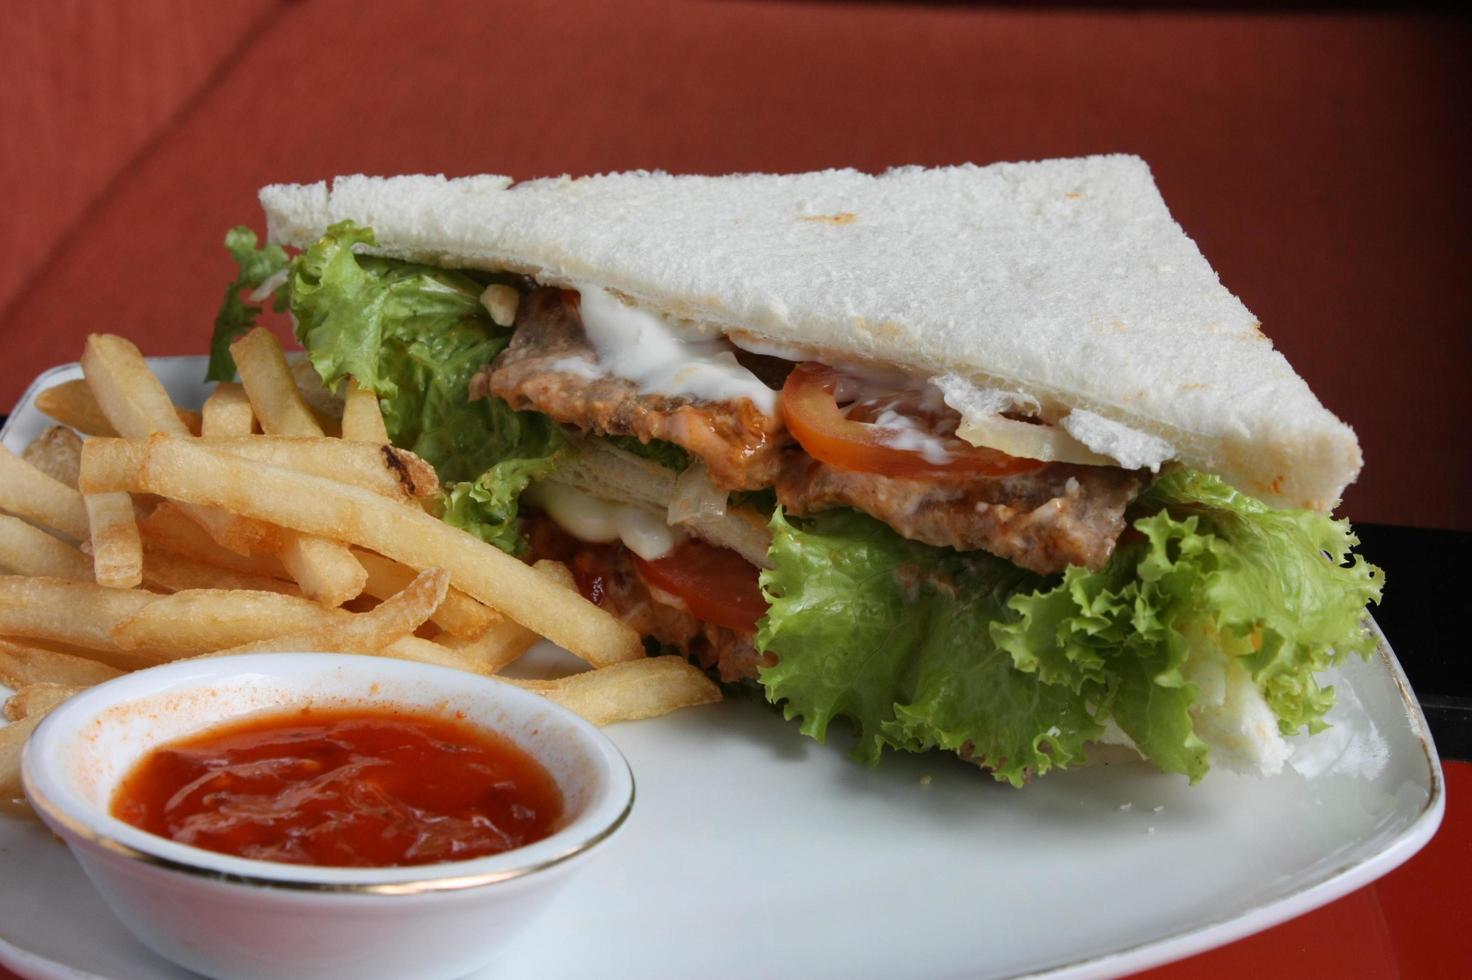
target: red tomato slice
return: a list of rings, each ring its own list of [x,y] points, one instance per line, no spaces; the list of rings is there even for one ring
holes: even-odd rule
[[[648,584],[683,599],[691,613],[702,621],[750,634],[756,631],[758,620],[767,612],[767,604],[758,585],[759,569],[733,551],[694,540],[686,540],[662,557],[651,561],[634,556],[640,574]]]
[[[841,375],[834,369],[814,362],[800,364],[789,374],[781,393],[782,410],[788,429],[805,451],[820,461],[845,470],[901,477],[967,474],[981,476],[1005,476],[1034,470],[1046,465],[1040,461],[1010,456],[997,450],[973,446],[955,437],[937,437],[948,457],[943,461],[931,461],[918,451],[898,448],[892,444],[894,430],[848,418],[834,396]]]

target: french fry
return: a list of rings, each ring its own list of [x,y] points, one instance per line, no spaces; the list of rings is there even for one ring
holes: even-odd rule
[[[87,383],[103,413],[116,431],[125,437],[140,438],[155,432],[163,432],[186,436],[191,434],[188,425],[180,419],[169,395],[133,343],[115,335],[95,334],[88,337],[81,362]]]
[[[110,492],[106,488],[136,488],[129,492],[139,492],[139,473],[146,450],[145,441],[95,437],[87,441],[83,448],[81,472],[79,483],[85,493]],[[191,521],[221,547],[242,556],[249,556],[257,550],[281,550],[282,534],[278,529],[221,509],[184,504],[174,509],[187,515]]]
[[[230,345],[230,349],[256,417],[267,435],[322,436],[324,431],[300,392],[277,339],[266,328],[256,327]]]
[[[569,590],[577,592],[577,585],[576,580],[572,572],[564,563],[548,559],[540,559],[534,563],[534,569],[548,581]]]
[[[85,379],[73,379],[43,390],[36,395],[35,402],[37,408],[52,419],[87,435],[114,436],[118,434],[101,410]]]
[[[485,672],[496,673],[517,660],[540,639],[538,635],[515,621],[503,618],[474,637],[445,637],[437,642],[473,659]],[[576,591],[576,583],[570,570],[562,563],[544,559],[534,563],[533,569],[550,583]]]
[[[38,717],[43,716],[68,698],[85,688],[81,686],[74,686],[45,682],[29,684],[19,689],[7,699],[4,708],[4,717],[13,723],[29,717]]]
[[[301,589],[297,584],[277,578],[239,571],[191,558],[145,543],[142,575],[145,585],[170,592],[175,592],[199,589],[264,591],[296,596],[301,596]]]
[[[320,537],[287,531],[282,534],[280,547],[276,554],[288,573],[299,585],[303,594],[326,606],[336,607],[362,594],[369,575],[345,543]]]
[[[36,577],[0,576],[0,636],[29,638],[56,642],[95,651],[129,653],[131,649],[122,647],[112,638],[113,628],[161,597],[148,592],[106,588],[95,583]],[[122,661],[137,667],[157,661],[151,653],[141,651],[139,656],[110,658],[106,661],[118,667]]]
[[[503,616],[452,587],[448,592],[443,602],[431,618],[437,625],[456,637],[478,637],[493,626],[507,622]],[[376,598],[385,599],[406,587],[415,577],[415,571],[380,555],[360,549],[354,549],[353,553],[367,573],[367,581],[362,592]]]
[[[7,516],[0,516],[0,567],[23,575],[40,576],[63,579],[88,580],[92,578],[92,562],[77,548],[20,519]]]
[[[234,382],[221,382],[206,400],[202,412],[201,435],[205,438],[212,439],[251,436],[254,427],[255,417],[248,398],[242,385]]]
[[[440,489],[438,478],[432,466],[411,452],[384,445],[324,437],[256,436],[213,440],[212,447],[260,462],[359,486],[394,499],[404,500],[437,495]]]
[[[199,512],[208,512],[234,518],[226,512],[211,508],[197,508],[188,512],[180,505],[165,500],[138,523],[146,548],[153,546],[195,561],[244,575],[278,579],[288,576],[279,560],[270,555],[253,556],[248,553],[243,555],[217,543],[213,536],[202,536],[195,515]],[[248,523],[265,528],[258,522]]]
[[[543,695],[598,725],[656,717],[681,708],[721,701],[720,688],[696,666],[678,656],[659,656],[580,673],[550,681],[501,678],[508,682]]]
[[[409,637],[426,621],[443,600],[449,586],[449,575],[441,569],[429,569],[418,575],[410,585],[368,612],[335,616],[325,625],[315,630],[294,634],[289,633],[215,652],[210,655],[279,651],[302,651],[358,653],[374,653],[395,641]]]
[[[414,568],[444,567],[456,587],[598,667],[644,657],[642,642],[634,630],[574,592],[548,584],[537,572],[491,545],[420,510],[397,503],[360,488],[265,465],[253,464],[211,447],[210,443],[156,438],[150,441],[139,479],[143,491],[186,502],[220,507],[252,518],[362,546]]]
[[[435,643],[453,651],[469,663],[474,664],[477,671],[494,675],[521,657],[540,637],[512,620],[504,619],[474,637],[456,637],[447,633],[435,638]]]
[[[40,411],[56,421],[86,435],[116,437],[120,434],[107,419],[85,379],[75,379],[53,386],[38,393],[34,403]],[[198,434],[200,414],[183,408],[174,410],[181,423],[194,434]]]
[[[0,509],[61,532],[76,541],[85,540],[88,534],[88,518],[80,492],[43,473],[0,444]]]
[[[355,379],[348,378],[342,421],[342,439],[389,445],[390,441],[385,426],[377,394],[371,390],[360,388]]]
[[[393,499],[406,501],[416,497],[432,497],[440,491],[434,468],[411,452],[391,447],[324,437],[254,436],[210,439],[211,448],[263,463],[359,486]],[[91,459],[87,492],[97,492],[97,485],[135,485],[146,448],[144,440],[91,439],[83,449],[83,456]]]
[[[75,431],[65,426],[57,425],[49,428],[27,446],[21,455],[22,459],[50,477],[72,488],[76,488],[79,476],[82,441]]]
[[[83,499],[88,513],[95,579],[98,584],[113,588],[130,589],[141,584],[143,556],[140,536],[130,495],[124,491],[84,495]]]
[[[46,683],[77,686],[92,685],[122,675],[122,671],[98,662],[74,655],[61,653],[38,647],[0,639],[0,683],[17,690],[29,684]]]
[[[189,437],[195,432],[180,417],[162,384],[152,372],[136,346],[122,338],[109,335],[92,335],[88,339],[82,362],[88,384],[102,410],[116,431],[131,439],[140,439],[155,433]],[[221,545],[247,555],[269,535],[268,529],[234,516],[215,511],[190,510],[191,517]],[[89,469],[88,459],[95,457],[89,467],[96,471],[105,457],[109,466],[135,466],[137,449],[121,446],[111,440],[83,450],[83,470]]]
[[[469,673],[488,674],[488,670],[472,654],[409,634],[396,640],[377,651],[378,655],[430,664],[464,671]]]
[[[149,596],[146,601],[112,623],[106,638],[120,650],[148,650],[168,659],[237,646],[285,634],[303,634],[326,628],[349,613],[324,607],[308,599],[272,592],[201,589],[180,591],[166,596]],[[7,632],[0,621],[0,633]]]

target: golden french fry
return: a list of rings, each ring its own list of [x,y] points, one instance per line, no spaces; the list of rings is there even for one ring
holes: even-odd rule
[[[409,637],[424,623],[443,600],[449,585],[449,575],[440,568],[424,571],[406,588],[366,613],[334,615],[323,627],[305,632],[284,634],[218,651],[210,655],[278,651],[339,652],[375,653],[391,643]]]
[[[80,492],[48,476],[0,444],[0,509],[61,532],[76,541],[84,540],[88,534],[88,518]]]
[[[101,682],[121,675],[124,671],[78,656],[56,652],[43,648],[0,639],[0,683],[15,689],[38,683],[85,686]]]
[[[91,561],[75,547],[18,518],[0,515],[0,567],[20,574],[74,580],[90,580],[93,575]]]
[[[564,563],[548,559],[539,559],[532,567],[548,581],[570,590],[577,592],[577,584],[573,573]]]
[[[118,492],[139,492],[139,475],[147,449],[146,441],[103,437],[95,437],[84,442],[80,462],[78,487],[83,494]]]
[[[299,596],[302,590],[294,583],[277,578],[239,571],[191,558],[145,543],[144,547],[143,580],[148,586],[170,592],[204,589],[264,591]]]
[[[244,575],[278,579],[288,576],[279,560],[270,555],[251,556],[249,547],[244,554],[218,543],[212,535],[201,536],[197,516],[202,513],[216,514],[245,521],[218,509],[198,507],[187,510],[181,505],[165,501],[138,522],[146,547],[154,546],[195,561]],[[259,527],[268,527],[257,522],[246,522]]]
[[[242,385],[234,382],[220,382],[206,400],[202,411],[201,436],[209,439],[251,436],[255,420],[249,400]]]
[[[85,379],[74,379],[54,386],[38,393],[35,400],[36,408],[51,418],[86,435],[116,437],[120,434],[107,419]],[[176,414],[187,429],[197,435],[200,425],[200,414],[186,409],[176,409]]]
[[[447,637],[436,641],[471,658],[487,672],[496,673],[513,663],[541,638],[535,633],[512,620],[503,618],[474,637]],[[559,562],[543,559],[534,564],[533,569],[549,582],[563,588],[576,590],[576,581],[567,566]]]
[[[299,390],[277,339],[266,328],[256,327],[229,346],[254,412],[264,432],[269,435],[321,436],[325,433]]]
[[[280,549],[276,553],[285,569],[301,588],[303,594],[326,606],[338,606],[362,594],[369,575],[345,543],[326,538],[287,531],[282,534]]]
[[[439,480],[432,466],[411,452],[384,445],[325,437],[257,436],[211,440],[212,447],[260,462],[359,486],[395,499],[408,500],[417,497],[432,497],[440,492]]]
[[[177,500],[220,507],[238,514],[365,547],[414,568],[445,567],[456,587],[597,666],[642,658],[645,652],[637,632],[574,592],[548,583],[537,572],[491,545],[416,508],[408,507],[359,488],[267,465],[248,463],[205,442],[154,438],[151,442],[138,480],[144,491]]]
[[[75,379],[48,388],[38,393],[35,400],[36,407],[51,418],[87,435],[106,436],[116,436],[117,432],[103,413],[85,379]]]
[[[446,634],[436,638],[435,642],[442,647],[448,648],[475,665],[476,671],[493,674],[498,672],[521,657],[540,637],[512,620],[503,619],[473,637],[458,637]]]
[[[82,441],[75,431],[65,426],[57,425],[49,428],[30,443],[22,453],[22,459],[57,481],[74,488],[78,485]]]
[[[176,415],[185,426],[190,436],[197,437],[202,435],[203,418],[201,412],[180,407],[176,409]]]
[[[87,383],[103,413],[116,431],[124,437],[140,438],[155,432],[165,432],[186,436],[191,434],[188,425],[180,419],[173,403],[163,385],[151,371],[136,345],[122,337],[104,334],[88,336],[81,362]]]
[[[141,541],[131,498],[127,492],[108,492],[85,495],[83,499],[88,512],[95,578],[98,584],[113,588],[130,589],[141,584],[143,556]]]
[[[450,647],[413,635],[400,638],[376,651],[377,655],[398,659],[415,661],[464,671],[470,673],[485,674],[489,673],[472,653]]]
[[[348,378],[342,421],[342,439],[389,445],[390,441],[384,422],[378,397],[373,391],[359,387],[355,379]]]
[[[444,601],[432,617],[433,622],[456,637],[478,637],[494,625],[508,622],[500,614],[471,598],[456,588],[448,591]],[[372,552],[354,548],[353,553],[368,574],[363,593],[383,600],[406,587],[417,575],[412,569]]]
[[[139,493],[139,473],[146,450],[145,441],[96,437],[87,441],[83,448],[79,484],[86,493],[102,493],[121,489]],[[277,533],[270,526],[218,509],[185,504],[177,508],[221,547],[240,555],[247,556],[273,539]]]
[[[678,656],[659,656],[584,672],[549,681],[501,678],[509,682],[543,695],[598,725],[656,717],[681,708],[721,701],[720,688],[696,666]]]
[[[85,688],[81,686],[75,686],[46,682],[40,682],[27,685],[19,689],[7,699],[4,708],[4,717],[12,723],[29,717],[39,717],[43,716],[68,698]]]
[[[328,626],[349,613],[326,608],[310,600],[276,592],[198,589],[181,591],[165,596],[150,595],[145,603],[115,621],[108,633],[108,641],[121,650],[148,650],[168,659],[241,645],[279,635],[308,633]],[[0,633],[7,632],[0,621]]]
[[[86,582],[36,577],[0,576],[0,636],[29,638],[58,642],[89,650],[127,652],[112,639],[113,628],[161,597],[144,591],[113,589]],[[118,658],[140,666],[157,659],[146,654],[136,658]]]

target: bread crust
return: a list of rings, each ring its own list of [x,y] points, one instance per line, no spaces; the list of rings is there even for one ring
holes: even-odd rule
[[[595,284],[617,290],[645,307],[789,350],[879,362],[925,377],[956,373],[980,385],[1025,393],[1055,418],[1079,408],[1168,442],[1183,463],[1217,474],[1249,494],[1277,505],[1330,510],[1359,471],[1362,456],[1354,432],[1324,408],[1170,215],[1144,160],[1115,155],[1039,162],[896,169],[876,176],[843,169],[796,175],[682,176],[642,172],[514,183],[506,176],[338,177],[332,184],[272,185],[260,191],[272,240],[304,248],[334,222],[349,218],[375,228],[381,254],[448,266],[521,271],[551,285]]]

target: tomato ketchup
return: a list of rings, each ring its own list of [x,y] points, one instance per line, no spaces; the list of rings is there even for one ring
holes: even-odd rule
[[[338,867],[394,867],[454,861],[496,854],[540,840],[556,830],[564,805],[555,780],[535,759],[503,735],[442,718],[384,709],[303,709],[286,714],[250,718],[153,749],[121,783],[112,800],[111,814],[127,823],[177,842],[250,859]]]

